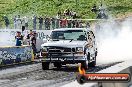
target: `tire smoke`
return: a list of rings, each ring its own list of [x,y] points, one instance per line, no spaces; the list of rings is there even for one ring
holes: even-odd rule
[[[98,50],[97,63],[108,63],[121,61],[130,60],[132,59],[132,18],[126,18],[125,20],[121,21],[118,20],[118,21],[113,20],[102,22],[98,24],[97,23],[95,28],[96,30],[96,36],[98,44],[97,43]]]

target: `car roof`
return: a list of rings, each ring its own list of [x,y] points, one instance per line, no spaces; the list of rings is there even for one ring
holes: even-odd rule
[[[88,28],[59,28],[57,29],[52,30],[55,31],[60,31],[73,30],[81,30],[88,31],[92,31]]]

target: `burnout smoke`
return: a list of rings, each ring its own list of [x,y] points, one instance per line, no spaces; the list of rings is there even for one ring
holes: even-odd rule
[[[97,61],[98,65],[100,63],[105,63],[116,62],[120,61],[131,60],[132,58],[132,27],[131,23],[132,25],[132,20],[131,20],[132,18],[129,18],[125,19],[125,20],[121,22],[117,21],[109,21],[101,23],[98,24],[99,27],[96,27],[97,36],[95,37],[97,37],[98,45],[98,52]]]
[[[0,47],[3,46],[1,47],[10,46],[15,46],[15,36],[10,35],[9,31],[10,32],[11,31],[4,29],[6,30],[2,30],[1,28],[0,33]]]

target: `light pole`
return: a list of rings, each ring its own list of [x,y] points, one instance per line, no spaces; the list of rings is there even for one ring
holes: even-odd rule
[[[78,0],[75,0],[76,4],[76,13],[78,10]]]

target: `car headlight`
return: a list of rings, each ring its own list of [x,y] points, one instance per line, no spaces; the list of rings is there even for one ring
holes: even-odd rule
[[[77,52],[83,52],[83,47],[77,47]]]
[[[42,47],[42,51],[47,51],[47,47]]]

